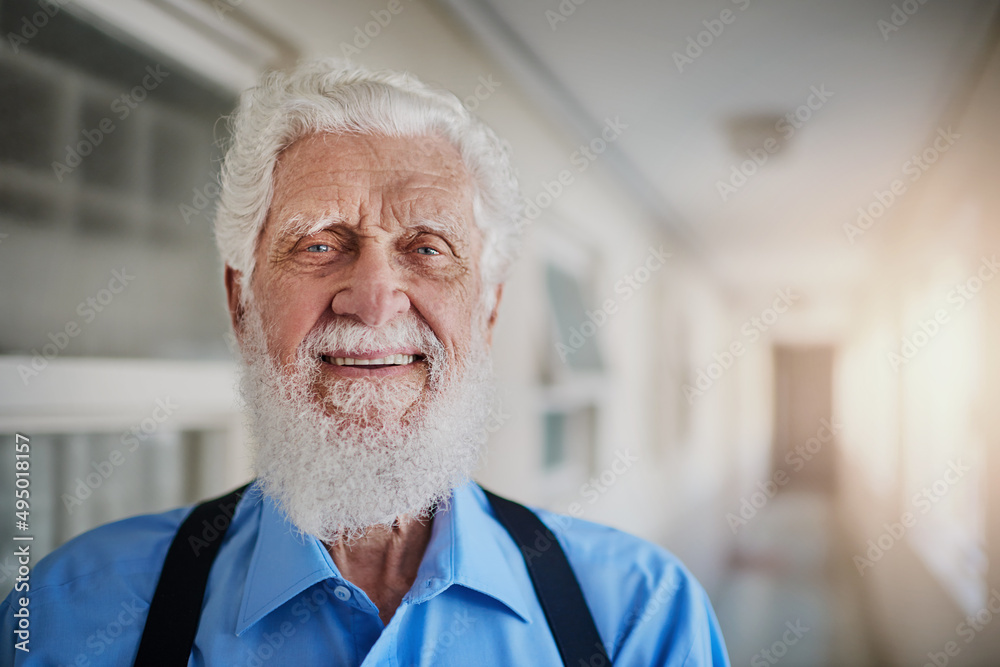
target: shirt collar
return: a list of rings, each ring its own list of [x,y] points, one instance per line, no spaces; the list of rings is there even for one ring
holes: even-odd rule
[[[497,599],[526,622],[531,622],[521,583],[515,576],[510,560],[520,565],[522,557],[504,529],[486,509],[488,501],[479,486],[471,482],[454,490],[450,500],[443,503],[436,514],[431,537],[414,583],[403,601],[421,603],[436,596],[454,583]],[[340,580],[341,576],[325,546],[314,536],[300,534],[270,498],[248,493],[245,502],[255,498],[259,504],[259,527],[256,544],[250,562],[236,629],[238,635],[283,604],[311,586],[330,578]]]
[[[525,621],[530,623],[529,606],[525,600],[523,578],[515,577],[514,567],[523,567],[523,558],[506,531],[487,510],[488,501],[479,485],[471,482],[454,490],[451,501],[443,504],[436,515],[431,537],[413,587],[404,599],[417,603],[430,599],[453,584],[460,585],[498,600]]]
[[[259,527],[256,544],[250,562],[236,629],[238,636],[259,620],[310,586],[332,577],[339,579],[340,574],[326,549],[317,538],[299,533],[270,497],[258,496],[260,507]]]

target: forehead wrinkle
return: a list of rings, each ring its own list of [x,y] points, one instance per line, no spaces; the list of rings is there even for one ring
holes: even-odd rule
[[[385,182],[403,182],[414,176],[426,175],[448,179],[471,175],[461,153],[451,142],[449,138],[439,133],[394,137],[379,134],[359,133],[318,132],[301,137],[280,152],[275,169],[286,167],[289,160],[312,159],[314,153],[321,155],[338,155],[340,163],[332,170],[347,174],[363,173],[369,176],[390,176]],[[415,152],[435,159],[430,167],[426,164],[414,165],[408,160]],[[358,140],[364,145],[362,149],[337,147],[330,145],[343,139]],[[394,140],[394,145],[383,146],[378,139]]]
[[[466,183],[444,184],[435,183],[413,188],[402,197],[396,198],[389,198],[383,202],[384,207],[397,220],[407,219],[410,225],[420,222],[429,227],[433,226],[439,231],[448,231],[454,234],[460,234],[467,229],[466,218],[473,214],[472,200],[474,196],[474,190]]]
[[[276,230],[277,239],[310,234],[339,225],[350,227],[357,223],[360,229],[375,221],[376,226],[387,228],[394,224],[412,228],[418,218],[421,225],[460,239],[477,226],[466,219],[472,211],[466,211],[477,185],[454,147],[433,146],[433,160],[417,165],[412,163],[414,144],[421,148],[430,137],[413,137],[409,146],[377,146],[376,137],[358,136],[368,158],[357,163],[357,151],[347,150],[335,164],[322,168],[324,160],[312,161],[312,152],[341,151],[332,145],[335,134],[306,137],[282,152],[278,169],[281,173],[275,184],[275,192],[283,191],[282,204],[294,207],[299,199],[313,199],[311,192],[320,187],[319,199],[338,198],[339,206],[315,213],[290,211],[291,215]],[[302,171],[297,166],[302,160],[308,165]],[[344,216],[345,204],[352,211]],[[335,192],[322,192],[332,187]]]

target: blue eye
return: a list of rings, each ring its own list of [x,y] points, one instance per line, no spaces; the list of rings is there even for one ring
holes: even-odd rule
[[[307,247],[306,250],[308,252],[327,252],[332,248],[328,245],[324,244],[315,244]]]
[[[431,255],[439,255],[440,253],[436,250],[432,248],[428,247],[421,247],[417,248],[416,252],[420,254]]]

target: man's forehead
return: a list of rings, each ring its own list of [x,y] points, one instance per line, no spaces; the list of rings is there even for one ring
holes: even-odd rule
[[[442,136],[389,137],[382,135],[336,134],[326,133],[309,135],[295,142],[283,151],[275,168],[274,195],[267,222],[281,232],[309,233],[337,225],[357,223],[359,214],[370,213],[373,206],[390,208],[394,215],[402,215],[408,225],[420,225],[454,233],[468,229],[472,210],[474,183],[457,149]]]
[[[422,178],[432,181],[452,181],[462,185],[471,184],[471,179],[458,149],[445,137],[435,134],[397,137],[393,136],[349,133],[314,133],[296,140],[279,154],[275,170],[275,186],[287,185],[289,180],[299,178],[306,174],[340,180],[352,185],[367,180],[369,184],[401,183]]]

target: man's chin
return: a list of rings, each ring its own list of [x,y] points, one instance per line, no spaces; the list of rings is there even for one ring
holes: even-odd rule
[[[424,413],[427,403],[432,398],[423,383],[407,382],[403,380],[365,379],[339,380],[331,386],[324,382],[317,386],[315,392],[318,403],[317,413],[324,417],[326,421],[338,424],[344,427],[355,426],[367,428],[379,428],[388,433],[396,431],[403,427],[415,424]]]
[[[322,407],[318,413],[318,418],[324,425],[335,425],[339,429],[356,429],[357,431],[380,436],[380,440],[388,438],[401,433],[419,420],[420,411],[412,407],[400,410],[387,410],[383,408],[373,407],[371,409],[346,413],[331,407]]]

